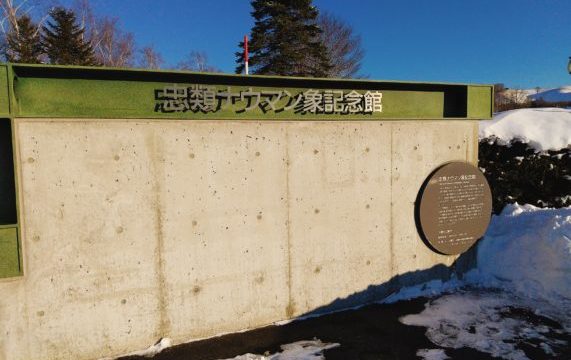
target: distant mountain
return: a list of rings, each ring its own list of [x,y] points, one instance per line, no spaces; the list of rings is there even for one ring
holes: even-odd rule
[[[543,101],[552,103],[563,102],[571,102],[571,86],[564,86],[564,87],[552,89],[544,90],[534,94],[528,95],[528,98],[533,101],[543,100]]]

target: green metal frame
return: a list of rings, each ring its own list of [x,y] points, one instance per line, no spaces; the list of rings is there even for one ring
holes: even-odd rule
[[[20,236],[20,228],[18,218],[15,224],[0,224],[0,279],[5,278],[10,278],[23,275],[23,263]],[[12,144],[12,156],[14,167],[14,178],[16,219],[19,213],[18,182],[18,166],[16,158],[14,123],[13,111],[15,102],[11,80],[13,76],[12,68],[9,66],[0,66],[0,121],[10,121]]]
[[[56,118],[79,119],[83,118],[104,119],[110,118],[125,119],[182,120],[276,120],[289,121],[312,120],[410,120],[491,119],[493,112],[493,85],[380,81],[344,79],[329,79],[197,73],[188,72],[94,67],[0,64],[0,121],[11,121],[15,186],[17,194],[19,188],[18,177],[19,165],[16,160],[14,127],[16,118]],[[234,109],[220,110],[213,113],[191,112],[181,112],[165,113],[156,111],[156,91],[174,85],[181,86],[205,85],[223,89],[229,87],[235,92],[251,88],[255,90],[286,90],[294,95],[308,89],[356,91],[362,94],[367,91],[380,91],[383,95],[383,112],[366,114],[318,114],[289,112],[265,113],[260,109],[238,114]],[[0,224],[0,279],[23,275],[19,220],[14,224]],[[15,196],[16,215],[19,214],[19,197]]]
[[[12,277],[22,275],[21,256],[19,237],[18,235],[19,231],[18,227],[13,225],[9,225],[7,226],[0,226],[0,278]]]
[[[229,74],[214,74],[173,71],[150,71],[146,70],[65,66],[8,64],[0,66],[7,68],[9,91],[12,95],[11,117],[20,118],[104,118],[212,120],[396,120],[449,119],[489,119],[492,115],[492,104],[493,86],[487,85],[380,81],[341,79],[328,79],[264,76],[248,76]],[[309,89],[322,90],[355,90],[362,94],[367,91],[381,91],[383,95],[383,112],[371,114],[320,114],[287,112],[265,113],[259,109],[254,111],[241,113],[228,109],[211,113],[193,112],[183,112],[163,113],[155,111],[155,92],[173,84],[184,87],[195,85],[206,85],[224,89],[229,87],[236,92],[250,88],[254,90],[286,90],[293,94]]]

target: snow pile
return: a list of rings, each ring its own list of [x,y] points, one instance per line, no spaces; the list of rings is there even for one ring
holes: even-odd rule
[[[470,347],[493,356],[511,360],[520,360],[529,359],[520,347],[522,343],[542,350],[544,354],[551,356],[559,354],[567,348],[568,344],[565,338],[565,331],[547,318],[535,315],[528,309],[529,303],[506,292],[461,291],[456,293],[441,297],[429,303],[424,311],[419,314],[405,316],[401,320],[404,324],[427,327],[426,336],[435,344],[443,347],[459,349],[465,347]]]
[[[450,359],[446,354],[444,350],[440,349],[422,349],[417,351],[416,355],[421,358],[425,360],[441,360]]]
[[[482,121],[480,123],[479,138],[496,138],[500,139],[507,144],[516,139],[528,144],[537,151],[556,150],[567,148],[571,142],[571,110],[556,108],[539,108],[535,109],[520,109],[503,112],[496,115],[492,120]]]
[[[134,352],[130,354],[127,355],[132,356],[140,356],[144,357],[151,358],[163,351],[163,350],[172,346],[172,340],[168,338],[161,338],[158,342],[146,349],[141,351]]]
[[[282,352],[270,355],[261,355],[249,354],[241,355],[231,359],[226,360],[324,360],[323,352],[328,349],[330,349],[340,346],[336,343],[324,343],[319,340],[313,340],[311,341],[299,341],[291,344],[281,345]]]
[[[434,280],[427,283],[401,289],[385,299],[382,303],[392,303],[422,296],[431,297],[454,291],[466,286],[472,286],[484,288],[498,288],[519,293],[529,298],[555,302],[561,304],[571,300],[571,207],[559,209],[544,209],[528,205],[516,204],[507,205],[499,216],[493,216],[490,226],[485,236],[478,245],[477,268],[466,274],[463,280],[453,278],[448,281]]]
[[[535,94],[529,95],[528,98],[535,101],[540,100],[547,102],[555,103],[562,102],[571,102],[571,86],[564,86],[564,87],[546,90],[540,92]]]
[[[571,304],[571,207],[556,209],[544,209],[528,205],[516,204],[507,205],[499,216],[493,216],[490,226],[485,236],[478,244],[477,268],[466,274],[463,280],[453,278],[448,281],[434,280],[427,283],[401,289],[385,299],[382,303],[390,303],[420,297],[432,297],[452,292],[467,286],[482,288],[495,288],[517,293],[527,298],[560,304]],[[569,324],[571,330],[571,320]]]
[[[382,302],[384,304],[391,304],[399,301],[422,297],[435,297],[444,293],[447,293],[455,291],[465,286],[465,282],[457,279],[454,276],[451,280],[444,282],[441,280],[433,280],[423,284],[402,288],[399,291],[392,294],[385,298]]]
[[[513,204],[506,207],[500,216],[495,216],[485,237],[478,248],[478,272],[479,280],[486,284],[486,280],[495,279],[511,290],[525,294],[530,298],[552,300],[558,304],[563,299],[571,300],[571,208],[555,209],[542,209],[529,205],[523,205]]]
[[[396,300],[436,294],[446,294],[428,302],[424,311],[419,314],[405,316],[401,320],[404,324],[428,327],[426,335],[436,345],[452,348],[471,347],[483,352],[505,359],[519,360],[528,359],[524,347],[542,351],[547,356],[569,355],[571,329],[571,207],[559,209],[541,209],[533,206],[513,204],[507,206],[499,216],[494,216],[488,232],[478,246],[478,267],[466,275],[463,281],[455,279],[445,283],[433,282],[411,288],[404,289],[387,300],[391,302]]]

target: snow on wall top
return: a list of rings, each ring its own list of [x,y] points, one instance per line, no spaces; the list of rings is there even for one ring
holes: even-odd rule
[[[536,108],[532,109],[520,109],[508,111],[496,114],[492,120],[480,121],[479,138],[493,137],[494,136],[508,143],[513,140],[518,139],[525,142],[538,151],[557,150],[569,147],[571,143],[571,110],[567,109],[553,108]]]

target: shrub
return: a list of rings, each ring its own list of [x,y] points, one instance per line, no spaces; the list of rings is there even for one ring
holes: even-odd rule
[[[513,141],[507,145],[495,138],[481,139],[479,145],[479,167],[484,173],[490,185],[492,192],[494,213],[499,213],[506,204],[515,202],[531,204],[540,207],[562,207],[571,206],[571,148],[562,149],[557,151],[537,152],[527,144],[520,141]]]

